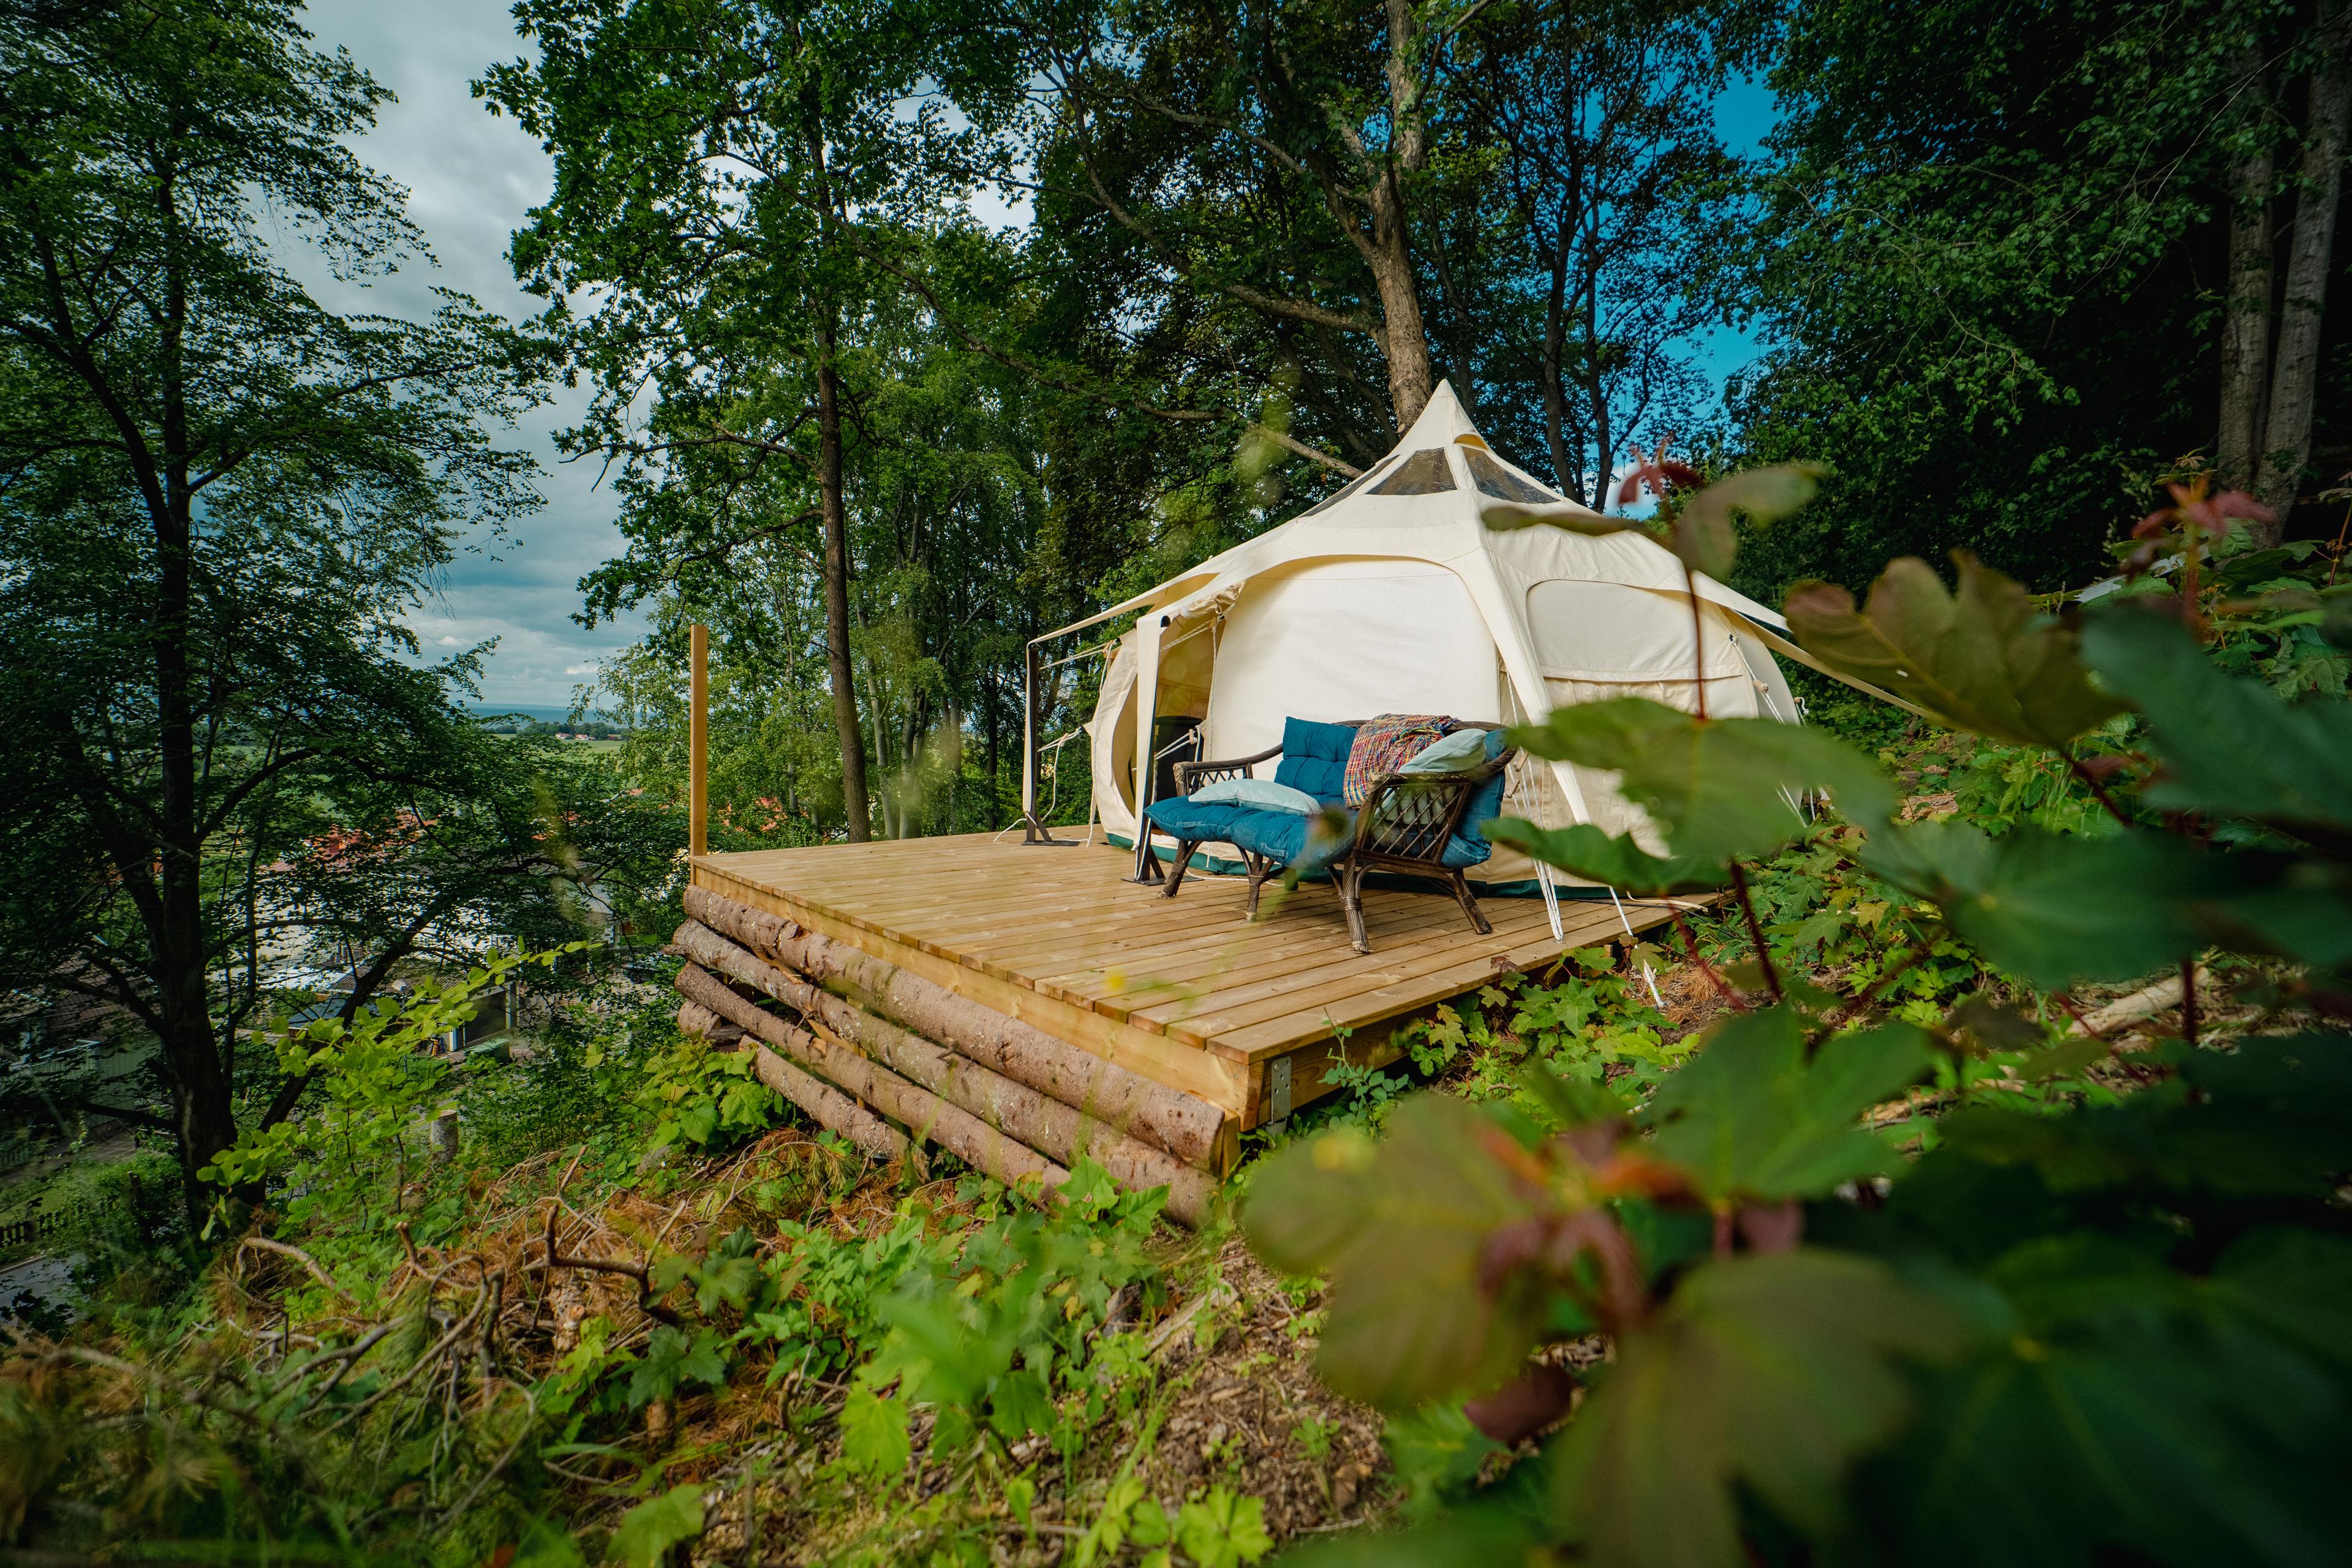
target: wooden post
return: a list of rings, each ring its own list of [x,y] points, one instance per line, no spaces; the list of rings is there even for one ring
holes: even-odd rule
[[[689,781],[689,847],[691,855],[698,858],[708,854],[708,628],[698,622],[690,626]]]

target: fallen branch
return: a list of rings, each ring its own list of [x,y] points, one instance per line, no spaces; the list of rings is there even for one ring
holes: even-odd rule
[[[2185,994],[2182,974],[2176,973],[2108,1003],[2095,1010],[2077,1016],[2069,1033],[2075,1036],[2105,1037],[2110,1030],[2182,1005]],[[2209,976],[2201,966],[2195,971],[2196,983],[2202,985]]]
[[[299,1248],[265,1237],[249,1236],[240,1239],[237,1250],[241,1253],[247,1248],[260,1249],[284,1256],[299,1262],[312,1277],[328,1289],[347,1301],[357,1300],[335,1280],[310,1255]]]
[[[648,1316],[674,1327],[682,1325],[677,1314],[656,1299],[652,1291],[647,1265],[620,1259],[572,1257],[555,1252],[551,1247],[546,1258],[537,1264],[527,1262],[523,1265],[525,1272],[548,1272],[551,1280],[553,1270],[572,1268],[620,1275],[636,1280],[640,1289],[639,1309]]]

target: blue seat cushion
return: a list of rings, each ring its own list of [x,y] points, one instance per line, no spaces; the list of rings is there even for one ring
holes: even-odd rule
[[[1297,788],[1330,805],[1339,802],[1343,796],[1346,765],[1357,731],[1353,727],[1334,723],[1324,723],[1290,717],[1286,719],[1281,752],[1276,773],[1276,782]]]
[[[1148,805],[1146,814],[1155,827],[1178,838],[1196,842],[1232,842],[1231,826],[1238,817],[1253,815],[1282,815],[1258,812],[1255,808],[1234,804],[1200,803],[1186,795],[1156,801]]]
[[[1146,812],[1156,828],[1181,839],[1194,842],[1223,842],[1304,871],[1319,870],[1344,850],[1352,834],[1331,842],[1318,842],[1307,859],[1308,838],[1320,818],[1295,813],[1223,804],[1199,804],[1187,796],[1153,803]]]
[[[1327,833],[1328,816],[1262,811],[1240,818],[1232,825],[1230,843],[1303,873],[1321,870],[1345,851],[1353,837],[1352,818],[1348,831],[1337,837],[1318,837]]]

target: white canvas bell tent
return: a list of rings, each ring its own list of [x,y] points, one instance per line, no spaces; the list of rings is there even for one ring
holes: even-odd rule
[[[1561,705],[1637,695],[1691,710],[1696,701],[1694,616],[1680,563],[1638,531],[1590,537],[1551,525],[1497,531],[1481,520],[1482,505],[1560,503],[1558,493],[1493,454],[1447,384],[1441,384],[1419,418],[1386,458],[1298,517],[1039,643],[1133,611],[1144,612],[1115,646],[1089,730],[1095,808],[1108,834],[1131,842],[1154,770],[1142,714],[1198,720],[1201,758],[1247,756],[1279,743],[1286,716],[1332,722],[1393,712],[1447,714],[1467,721],[1538,721]],[[1725,586],[1700,577],[1697,634],[1704,646],[1707,713],[1797,721],[1798,710],[1772,650],[1798,657],[1780,616]],[[1585,821],[1661,846],[1642,813],[1615,792],[1609,773],[1521,755],[1508,776],[1503,813],[1557,827]],[[1526,858],[1502,847],[1469,875],[1495,886],[1536,875]]]

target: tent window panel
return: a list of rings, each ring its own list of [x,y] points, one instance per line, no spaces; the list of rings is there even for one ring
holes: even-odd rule
[[[1538,664],[1547,677],[1608,681],[1688,679],[1693,669],[1695,650],[1689,602],[1678,595],[1653,593],[1621,584],[1578,580],[1551,580],[1534,584],[1528,595],[1528,632]],[[1707,605],[1701,614],[1706,647],[1708,678],[1747,674],[1720,612]]]
[[[1412,454],[1370,492],[1378,495],[1420,495],[1451,491],[1455,488],[1444,451],[1440,449],[1424,449]]]
[[[1360,490],[1382,471],[1382,465],[1376,464],[1372,468],[1360,475],[1340,489],[1298,515],[1302,517],[1310,517],[1328,510]]]
[[[1485,452],[1477,449],[1466,449],[1465,456],[1477,490],[1490,497],[1509,501],[1527,503],[1545,503],[1558,501],[1560,498],[1552,492],[1511,472]]]

